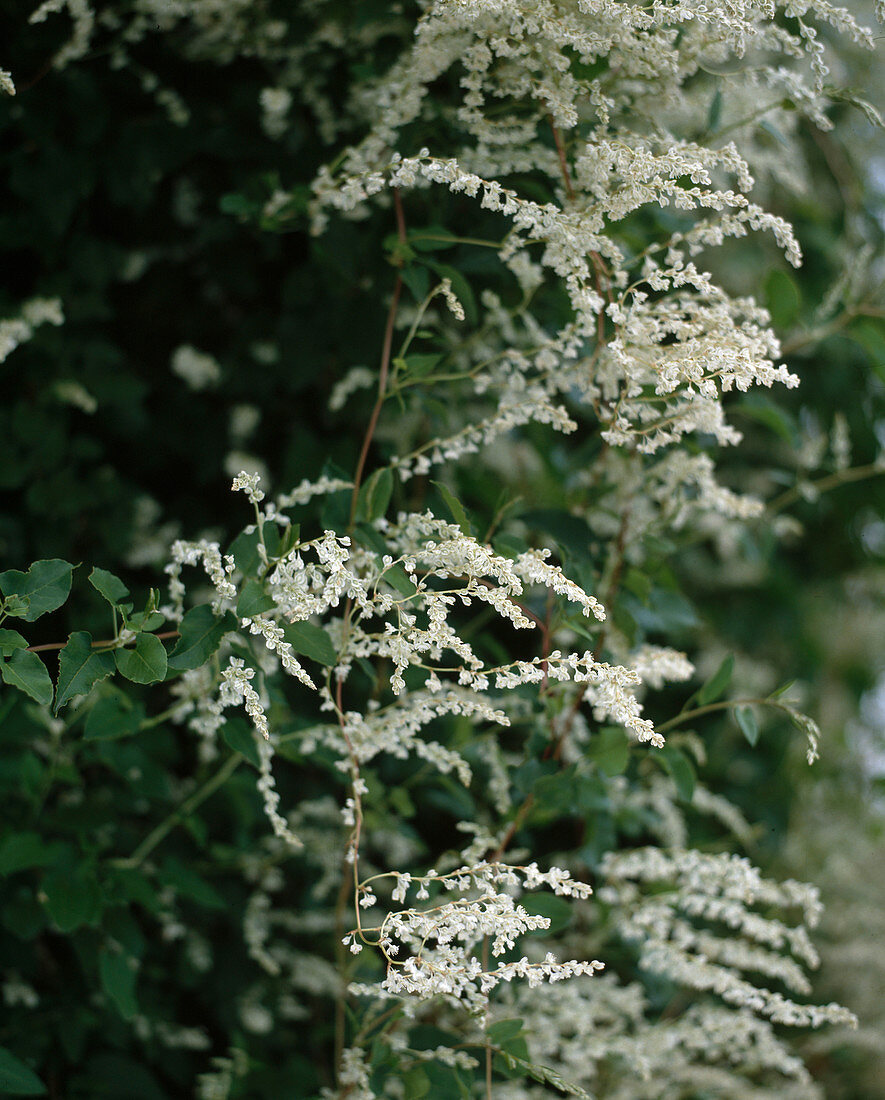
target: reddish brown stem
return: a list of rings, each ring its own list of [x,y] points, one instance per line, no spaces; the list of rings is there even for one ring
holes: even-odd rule
[[[378,393],[366,430],[357,464],[351,501],[349,525],[352,529],[355,519],[359,493],[368,454],[385,398],[391,357],[394,326],[398,305],[403,283],[401,274],[397,274],[386,323],[379,374]],[[406,229],[399,189],[394,188],[393,193],[397,224],[398,239],[402,242],[406,241]]]
[[[495,852],[487,858],[489,862],[496,862],[500,860],[512,841],[516,833],[522,825],[534,802],[533,794],[529,793],[519,808],[513,820]]]
[[[571,179],[564,146],[560,133],[553,118],[552,113],[548,113],[547,118],[552,132],[560,163],[560,167],[564,182],[567,196],[570,201],[574,201],[575,197],[575,193]]]
[[[37,652],[63,649],[68,643],[66,642],[50,643],[27,647],[27,650],[31,652]],[[117,643],[117,639],[106,639],[102,640],[96,640],[91,642],[92,648],[105,647],[114,647]],[[179,636],[179,631],[174,630],[154,634],[153,636],[159,639],[173,638]]]
[[[558,156],[566,193],[569,201],[574,202],[576,196],[569,169],[564,145],[561,135],[550,112],[547,117],[553,136]],[[608,274],[601,256],[597,252],[591,251],[589,255],[594,268],[594,279],[597,291],[601,295],[605,294],[610,304],[612,300],[610,288],[606,278]],[[601,310],[597,317],[597,336],[600,346],[605,342],[605,318]]]
[[[624,556],[630,513],[629,507],[623,512],[615,546],[615,562],[603,602],[607,607],[613,600],[619,586],[624,564]],[[562,723],[560,733],[555,743],[548,745],[544,758],[560,759],[562,747],[586,693],[586,683],[579,690],[571,704],[568,712]],[[592,655],[595,662],[600,659],[605,641],[607,624],[603,623]]]

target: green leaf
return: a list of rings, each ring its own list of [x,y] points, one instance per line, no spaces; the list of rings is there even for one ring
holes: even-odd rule
[[[505,1065],[510,1069],[519,1070],[525,1075],[539,1082],[551,1085],[565,1094],[581,1098],[581,1100],[592,1100],[591,1096],[579,1086],[563,1078],[559,1072],[548,1067],[536,1064],[526,1059],[520,1058],[506,1051],[498,1052],[496,1057],[502,1059]]]
[[[132,960],[121,952],[104,949],[99,954],[99,971],[102,988],[124,1019],[129,1020],[137,1014],[138,1006],[135,997],[136,971]]]
[[[0,589],[7,598],[13,595],[29,599],[26,611],[18,616],[29,622],[33,621],[42,615],[61,606],[66,600],[71,588],[73,565],[61,559],[49,559],[34,562],[25,573],[15,570],[8,570],[0,575]]]
[[[42,705],[47,705],[52,701],[53,691],[52,682],[46,667],[38,655],[25,649],[17,648],[9,660],[0,665],[0,673],[4,682],[23,692]]]
[[[464,507],[458,499],[444,483],[433,481],[432,483],[439,491],[453,519],[457,523],[464,535],[471,537],[472,533],[470,522]]]
[[[219,209],[222,213],[236,216],[242,220],[247,220],[258,216],[263,208],[263,202],[241,193],[226,193],[219,198]]]
[[[755,713],[751,707],[743,706],[734,708],[734,716],[737,723],[745,738],[751,746],[755,746],[758,740],[759,734],[759,728]]]
[[[694,793],[696,782],[695,770],[691,762],[685,754],[672,746],[666,745],[659,752],[663,765],[675,784],[678,796],[685,802],[691,802]]]
[[[418,263],[412,263],[401,269],[400,274],[401,278],[412,294],[417,303],[424,302],[430,290],[430,276],[427,268]]]
[[[266,592],[262,583],[258,580],[253,578],[246,581],[240,592],[237,605],[236,613],[239,618],[249,618],[260,615],[276,606],[274,601]]]
[[[423,1068],[430,1081],[431,1089],[427,1095],[431,1096],[434,1100],[469,1100],[473,1093],[461,1078],[457,1070],[453,1067],[442,1065],[437,1062],[425,1062]]]
[[[528,544],[525,540],[507,532],[494,536],[492,542],[492,546],[496,553],[504,557],[515,559],[521,554],[526,552],[530,549]]]
[[[421,230],[413,231],[408,234],[409,243],[418,251],[431,251],[444,249],[452,247],[459,243],[458,238],[441,226],[429,226]]]
[[[242,532],[230,545],[228,553],[233,556],[237,567],[245,576],[255,573],[262,565],[261,557],[258,549],[260,542],[257,528],[249,532]]]
[[[827,95],[834,99],[848,103],[863,113],[869,123],[873,126],[880,129],[885,126],[885,122],[878,108],[860,95],[856,90],[849,88],[842,88],[827,86],[826,91]]]
[[[218,893],[212,886],[183,863],[174,857],[165,860],[161,877],[163,882],[172,886],[184,896],[207,908],[220,909],[225,907],[224,901]]]
[[[231,612],[227,612],[220,618],[215,616],[210,606],[204,604],[191,609],[184,615],[179,630],[180,636],[176,645],[168,657],[168,667],[176,671],[195,669],[205,664],[217,650],[224,635],[237,627],[237,620]]]
[[[388,551],[388,547],[386,542],[379,532],[367,524],[358,524],[354,534],[356,541],[377,554],[383,557]]]
[[[403,1074],[402,1081],[405,1088],[405,1095],[412,1100],[420,1100],[429,1093],[431,1085],[430,1080],[422,1066],[416,1065]]]
[[[402,364],[400,369],[405,370],[411,378],[418,378],[425,377],[446,357],[441,353],[433,354],[414,354],[397,361]]]
[[[710,134],[714,133],[718,129],[721,118],[723,98],[721,88],[717,86],[716,90],[712,99],[708,117],[707,129]]]
[[[279,544],[276,552],[279,557],[284,557],[300,542],[300,524],[295,523],[291,523],[284,528],[279,540]]]
[[[93,923],[98,915],[101,902],[101,892],[95,877],[87,871],[72,872],[62,869],[51,872],[44,877],[42,885],[42,892],[45,897],[44,905],[51,918],[64,934],[84,925]]]
[[[646,607],[630,593],[625,593],[621,602],[641,627],[648,632],[655,631],[670,634],[698,625],[698,618],[692,605],[681,593],[655,584],[649,595]]]
[[[16,1057],[6,1048],[0,1047],[0,1093],[16,1096],[38,1096],[47,1094],[47,1089],[40,1080],[27,1065]]]
[[[361,488],[358,496],[357,519],[364,521],[371,522],[385,515],[391,499],[394,484],[392,471],[388,466],[375,471]]]
[[[629,761],[630,745],[629,739],[624,729],[620,727],[605,727],[599,730],[598,736],[591,741],[589,753],[590,757],[604,774],[611,777],[622,774],[626,769]]]
[[[541,775],[535,780],[532,790],[534,801],[528,820],[533,823],[547,823],[565,817],[575,816],[577,812],[576,777],[574,766],[546,775]]]
[[[0,629],[0,656],[7,658],[11,656],[18,649],[27,648],[28,642],[19,632],[9,629]]]
[[[864,318],[852,325],[847,334],[866,351],[870,358],[871,365],[881,379],[885,382],[885,325],[868,318]]]
[[[15,595],[6,596],[2,601],[3,609],[8,616],[15,618],[23,618],[27,612],[30,602],[28,597]]]
[[[801,307],[801,293],[795,279],[785,271],[775,268],[769,272],[765,280],[764,287],[765,304],[770,314],[775,328],[783,330],[788,329],[796,323]]]
[[[550,921],[550,928],[536,934],[552,935],[556,934],[569,925],[574,915],[574,908],[565,898],[547,893],[540,893],[522,896],[518,902],[529,914],[545,917]]]
[[[222,736],[231,749],[240,754],[257,769],[260,767],[260,759],[255,740],[255,734],[253,728],[245,722],[235,717],[227,719],[221,730]]]
[[[160,627],[165,621],[165,617],[157,611],[144,611],[133,614],[128,617],[127,624],[130,629],[137,631],[152,632]]]
[[[521,1018],[510,1018],[497,1021],[489,1026],[487,1033],[487,1037],[490,1043],[494,1045],[501,1045],[520,1034],[523,1030],[524,1022]]]
[[[113,606],[120,604],[129,594],[129,590],[121,580],[114,574],[98,567],[94,567],[89,577],[90,584],[103,596],[105,600]]]
[[[734,666],[734,655],[728,655],[722,662],[717,670],[702,686],[696,693],[696,699],[699,706],[704,706],[717,700],[723,695],[730,683]]]
[[[385,580],[404,597],[409,597],[413,596],[417,593],[417,589],[414,584],[409,578],[402,566],[398,564],[394,564],[384,570],[382,575]]]
[[[738,406],[740,413],[768,427],[787,443],[791,446],[795,445],[799,436],[799,430],[798,425],[790,413],[762,394],[747,394],[742,397]]]
[[[7,875],[34,867],[47,865],[54,859],[54,852],[35,831],[8,834],[0,843],[0,875]]]
[[[136,635],[134,648],[122,648],[114,650],[114,657],[118,671],[127,679],[135,683],[146,684],[158,682],[165,678],[167,670],[167,656],[162,641],[150,633],[140,633]]]
[[[774,699],[779,698],[787,693],[793,687],[796,682],[795,679],[788,681],[770,693],[767,698],[770,699]]]
[[[89,712],[86,719],[84,731],[84,740],[110,740],[119,739],[136,733],[145,716],[142,708],[133,704],[126,698],[119,695],[115,695],[99,699]]]
[[[112,653],[106,650],[102,652],[91,647],[92,638],[88,632],[80,631],[71,634],[67,643],[59,655],[59,671],[57,684],[55,709],[56,713],[74,696],[87,694],[95,684],[112,674],[115,666]]]
[[[530,527],[552,535],[562,548],[579,557],[586,556],[589,543],[593,536],[592,531],[585,520],[561,509],[537,509],[522,513],[518,518]]]
[[[331,638],[325,630],[306,622],[300,621],[282,625],[285,640],[289,642],[295,652],[318,662],[328,667],[333,667],[337,664],[338,656]]]
[[[786,149],[790,149],[790,143],[778,127],[768,119],[762,119],[759,124],[760,129],[767,133]]]

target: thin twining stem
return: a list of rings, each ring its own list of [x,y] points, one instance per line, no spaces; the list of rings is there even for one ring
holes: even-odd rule
[[[787,490],[772,500],[766,507],[766,513],[774,514],[779,512],[788,505],[801,498],[809,488],[818,494],[825,492],[851,482],[861,480],[878,475],[885,474],[885,466],[880,463],[872,463],[864,466],[848,468],[823,477],[815,481],[806,482]]]
[[[782,702],[778,699],[770,698],[748,698],[725,700],[711,703],[682,712],[664,723],[655,725],[656,731],[661,734],[683,724],[687,721],[711,712],[745,706],[766,706],[781,710],[789,714],[795,713],[789,703]]]
[[[34,652],[60,650],[64,648],[68,643],[68,641],[56,643],[48,643],[27,647],[27,651]],[[95,640],[91,642],[91,648],[98,648],[102,647],[111,649],[119,647],[119,639],[113,639]],[[172,630],[154,634],[153,636],[159,639],[163,639],[179,637],[179,630]]]
[[[172,829],[181,823],[223,784],[233,773],[244,759],[241,754],[236,753],[227,759],[220,769],[157,826],[142,842],[131,856],[111,861],[113,865],[119,868],[131,869],[138,868],[152,851],[161,843]]]
[[[354,478],[349,521],[349,528],[353,527],[355,520],[359,493],[368,454],[385,398],[391,359],[394,325],[403,283],[402,276],[399,272],[396,279],[386,322],[379,374],[377,398],[371,414],[362,445]],[[402,243],[406,243],[406,231],[399,188],[393,188],[393,195],[396,214],[398,238]]]

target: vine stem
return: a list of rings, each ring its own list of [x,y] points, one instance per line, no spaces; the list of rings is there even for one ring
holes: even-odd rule
[[[131,856],[111,861],[117,868],[134,869],[140,866],[151,852],[155,849],[175,826],[182,822],[222,785],[232,775],[244,758],[241,754],[235,753],[224,763],[220,769],[152,831],[146,837]]]
[[[352,490],[348,529],[352,531],[355,524],[360,489],[370,448],[387,393],[393,342],[394,326],[403,284],[402,274],[398,271],[385,324],[380,364],[377,395],[360,449]],[[341,941],[351,877],[348,873],[348,860],[345,856],[340,887],[336,904],[336,953],[341,982],[335,1006],[334,1062],[336,1078],[340,1078],[346,1034],[346,988],[345,973],[347,954]],[[352,877],[357,923],[359,927],[359,911],[357,907],[359,843],[362,816],[359,796],[354,786],[356,825],[348,846],[352,859]],[[354,766],[355,778],[359,775],[358,763],[345,727],[342,692],[343,680],[338,678],[335,689],[335,704],[341,730]],[[400,191],[394,187],[393,194],[398,242],[406,244],[406,227]],[[344,611],[345,633],[341,651],[346,647],[352,604],[352,598],[348,597]],[[351,1090],[349,1086],[342,1095],[346,1095]]]
[[[486,1039],[485,1048],[485,1082],[486,1100],[493,1100],[492,1087],[492,1047],[488,1037],[489,1015],[490,1004],[488,997],[486,1001],[485,1022]],[[487,933],[483,938],[482,949],[482,968],[485,973],[489,968],[489,937]]]
[[[367,457],[386,395],[392,348],[394,325],[403,283],[402,275],[398,272],[386,321],[380,366],[377,397],[366,430],[357,464],[351,501],[349,528],[353,527],[355,521],[359,491],[364,473]],[[397,224],[397,233],[400,243],[406,243],[406,230],[399,188],[394,188],[393,193]]]
[[[836,488],[841,485],[879,475],[885,474],[885,466],[876,463],[872,463],[868,465],[841,470],[808,483],[809,487],[819,494]],[[767,513],[776,514],[788,505],[801,498],[803,494],[803,489],[797,486],[783,492],[766,506]]]
[[[56,643],[49,643],[32,646],[27,647],[27,651],[36,652],[58,650],[63,649],[68,643],[68,641]],[[91,642],[91,647],[94,648],[104,647],[109,648],[117,648],[118,639],[105,639]],[[156,633],[153,636],[159,639],[165,639],[179,637],[180,633],[177,629],[164,632]]]
[[[623,511],[613,554],[611,568],[603,599],[604,606],[608,609],[613,601],[618,590],[625,562],[626,541],[631,510],[629,506]],[[585,696],[588,687],[584,684],[579,689],[562,724],[561,731],[555,742],[548,746],[544,756],[559,761],[563,745]],[[605,644],[607,621],[601,625],[600,633],[593,651],[593,661],[599,661]]]
[[[556,124],[552,113],[548,111],[547,118],[554,140],[567,197],[570,202],[575,202],[576,195],[570,173],[565,149],[561,134]],[[597,292],[612,301],[610,287],[602,277],[607,274],[604,262],[598,252],[593,251],[589,253],[594,269],[594,276]],[[597,317],[597,335],[600,346],[605,343],[605,319],[604,314],[601,310]]]
[[[695,717],[720,710],[735,708],[742,706],[766,706],[782,710],[789,711],[789,707],[777,699],[767,698],[740,699],[724,700],[704,705],[681,713],[664,723],[655,727],[658,733],[662,733],[678,726]]]
[[[574,201],[575,197],[575,193],[570,174],[564,146],[561,135],[553,117],[552,113],[547,113],[547,119],[552,132],[559,160],[561,173],[562,174],[567,196],[570,201]]]

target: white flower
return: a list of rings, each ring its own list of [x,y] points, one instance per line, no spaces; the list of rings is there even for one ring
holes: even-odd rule
[[[189,345],[182,345],[176,349],[172,356],[170,365],[172,372],[182,378],[192,390],[197,391],[201,390],[220,380],[221,374],[221,369],[217,361],[209,354],[199,351]]]

